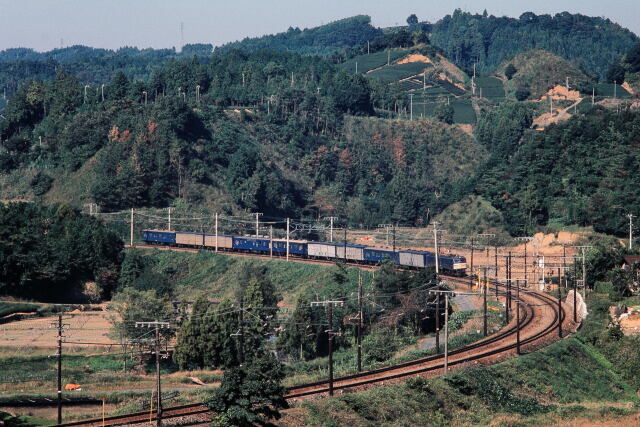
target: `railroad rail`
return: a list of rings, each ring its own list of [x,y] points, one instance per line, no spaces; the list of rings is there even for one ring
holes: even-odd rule
[[[513,301],[521,303],[520,323],[516,325],[516,319],[512,319],[506,326],[496,333],[476,342],[449,352],[448,366],[453,368],[473,363],[488,364],[515,354],[517,344],[514,339],[519,328],[521,349],[533,349],[550,342],[559,323],[566,320],[565,307],[559,308],[556,299],[544,293],[530,290],[521,290],[519,300],[512,296]],[[442,353],[387,367],[334,378],[333,389],[338,390],[366,388],[377,383],[390,382],[416,375],[433,375],[444,368]],[[155,420],[155,415],[148,412],[133,413],[61,424],[65,426],[115,426],[137,424]],[[292,400],[325,395],[329,392],[328,379],[289,387],[285,397]],[[170,407],[163,410],[163,419],[207,414],[210,410],[201,403]],[[466,285],[472,284],[472,278],[459,278],[446,276],[446,280]],[[504,296],[507,290],[501,289],[498,294]],[[500,284],[491,283],[502,287]]]

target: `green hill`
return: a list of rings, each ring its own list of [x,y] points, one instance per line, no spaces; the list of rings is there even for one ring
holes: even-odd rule
[[[568,77],[571,89],[580,88],[583,92],[591,88],[591,79],[577,67],[568,61],[558,56],[543,50],[532,50],[528,52],[519,54],[510,60],[502,64],[498,69],[498,73],[504,74],[506,68],[509,64],[514,66],[517,71],[508,83],[508,87],[510,91],[514,91],[521,87],[530,90],[532,98],[538,98],[544,95],[548,90],[557,85],[564,86]]]
[[[327,55],[344,48],[359,46],[381,34],[381,30],[371,26],[371,18],[364,14],[332,22],[315,28],[301,30],[297,28],[290,27],[286,32],[254,38],[247,38],[241,41],[229,43],[215,48],[215,54],[222,54],[237,49],[249,52],[266,49],[282,50],[295,52],[303,54],[314,54]]]
[[[535,49],[543,49],[567,59],[595,75],[604,77],[610,64],[639,41],[638,36],[608,19],[564,12],[553,15],[537,15],[531,12],[525,12],[519,18],[499,17],[487,14],[472,14],[458,9],[452,14],[444,17],[431,26],[430,37],[432,43],[443,50],[444,54],[465,70],[471,70],[475,62],[480,73],[493,73],[499,65],[518,54]]]

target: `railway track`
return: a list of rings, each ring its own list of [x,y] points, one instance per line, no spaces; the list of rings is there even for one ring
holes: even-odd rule
[[[565,308],[559,309],[555,298],[541,292],[520,290],[521,313],[519,325],[514,318],[500,331],[474,343],[449,352],[448,367],[454,368],[474,363],[487,364],[515,354],[517,345],[515,336],[519,327],[521,336],[520,345],[523,350],[536,348],[549,342],[558,328],[558,323],[566,320]],[[383,368],[334,378],[333,390],[358,389],[365,388],[378,383],[390,382],[416,375],[432,375],[444,369],[444,358],[442,353]],[[155,415],[146,411],[62,424],[66,426],[116,426],[138,424],[155,420]],[[328,380],[324,380],[288,387],[286,395],[287,399],[296,400],[309,397],[326,395],[329,391]],[[163,420],[180,417],[205,416],[209,412],[208,408],[200,403],[171,407],[163,410]],[[446,280],[466,285],[471,283],[469,278],[446,277]],[[507,291],[499,289],[499,294],[504,296]]]

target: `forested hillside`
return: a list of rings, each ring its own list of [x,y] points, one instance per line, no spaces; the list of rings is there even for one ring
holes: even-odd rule
[[[296,52],[303,54],[327,55],[342,49],[361,45],[381,34],[381,30],[372,26],[370,17],[365,15],[359,15],[326,24],[315,28],[301,30],[297,27],[291,27],[285,32],[253,38],[246,38],[241,41],[229,43],[215,48],[215,54],[222,54],[237,49],[249,52],[266,49],[271,49]]]
[[[450,59],[465,69],[471,69],[476,62],[480,71],[487,73],[493,72],[503,61],[508,60],[517,54],[534,49],[544,49],[573,62],[588,72],[604,78],[610,64],[639,41],[638,36],[605,18],[587,16],[565,12],[554,15],[539,15],[529,12],[523,13],[518,19],[482,14],[471,14],[458,9],[451,15],[447,15],[432,26],[430,36],[432,43],[441,48]]]

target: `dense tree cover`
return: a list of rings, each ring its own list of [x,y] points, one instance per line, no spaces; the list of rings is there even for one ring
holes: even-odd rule
[[[529,12],[524,13],[517,19],[490,15],[472,14],[457,9],[452,15],[447,15],[432,26],[430,37],[433,44],[443,49],[448,57],[458,65],[466,69],[471,69],[474,63],[478,63],[479,71],[491,72],[504,61],[519,53],[534,49],[544,49],[575,62],[591,73],[604,77],[611,62],[630,48],[639,38],[631,32],[607,19],[563,12],[555,15],[539,15]]]
[[[274,332],[279,297],[276,293],[273,285],[262,268],[254,267],[248,269],[241,279],[241,286],[237,293],[236,302],[226,298],[216,307],[203,298],[196,301],[189,320],[182,326],[178,334],[174,359],[182,369],[223,367],[227,368],[239,365],[244,362],[255,362],[266,350],[267,340]]]
[[[61,206],[52,206],[44,207],[29,203],[0,204],[0,294],[13,296],[54,300],[72,296],[71,292],[78,290],[79,285],[86,281],[96,280],[106,293],[113,284],[110,279],[117,270],[123,245],[120,239],[96,219],[82,214],[77,210]]]
[[[276,420],[280,418],[280,409],[287,409],[288,405],[284,396],[286,389],[281,383],[285,376],[281,363],[270,353],[263,353],[250,364],[225,370],[221,384],[205,402],[215,413],[212,425],[220,427],[234,426],[241,427],[248,427],[258,425],[271,425],[269,420]]]
[[[101,84],[105,84],[110,81],[116,72],[123,71],[130,80],[145,80],[151,76],[152,72],[159,68],[170,59],[185,57],[191,58],[195,56],[204,61],[211,55],[213,48],[211,44],[186,44],[180,53],[172,49],[141,49],[130,47],[125,47],[115,50],[88,47],[79,45],[57,49],[42,53],[26,48],[14,48],[0,51],[0,86],[9,95],[13,94],[25,83],[30,80],[52,80],[58,72],[62,71],[77,78],[83,84],[92,85],[87,89],[94,93],[98,92]]]
[[[176,314],[170,301],[166,296],[159,296],[155,290],[138,290],[131,288],[126,288],[113,297],[113,306],[118,315],[112,319],[113,327],[113,331],[116,337],[121,340],[134,340],[143,337],[149,337],[149,330],[145,328],[136,328],[136,322],[146,322],[153,321],[170,322],[171,328],[162,328],[161,333],[164,338],[171,338],[175,333],[175,326]]]
[[[277,166],[266,147],[273,145],[290,168],[295,168],[299,157],[321,145],[338,134],[344,114],[371,114],[372,110],[369,85],[363,77],[346,74],[323,60],[286,53],[262,52],[251,54],[234,52],[213,59],[207,67],[194,60],[170,61],[146,82],[130,81],[123,72],[116,73],[103,92],[84,94],[82,84],[61,71],[52,82],[33,81],[25,85],[12,97],[0,126],[3,148],[0,152],[0,167],[4,172],[32,164],[55,165],[74,171],[97,153],[94,165],[97,177],[92,189],[92,196],[105,210],[147,205],[164,206],[177,197],[187,197],[194,184],[223,184],[238,206],[280,216],[293,213],[305,206],[305,191],[287,178],[282,166]],[[239,104],[253,106],[251,112],[234,115],[224,111],[227,106]]]
[[[309,54],[326,55],[343,48],[360,46],[383,32],[371,25],[371,17],[364,15],[360,15],[340,20],[318,27],[301,30],[297,28],[290,27],[286,32],[254,38],[246,38],[241,41],[230,43],[215,48],[215,54],[221,54],[237,49],[251,52],[266,49],[274,49]]]
[[[572,224],[593,225],[596,231],[623,235],[629,226],[625,214],[640,212],[640,202],[635,183],[640,162],[636,148],[639,139],[640,116],[638,112],[625,110],[618,113],[597,108],[585,115],[578,116],[562,124],[549,126],[543,133],[536,132],[524,133],[521,143],[519,137],[529,121],[526,110],[519,108],[494,114],[479,130],[482,139],[495,146],[493,161],[478,174],[475,191],[487,199],[503,213],[508,230],[513,234],[529,233],[537,226],[551,222],[560,225]]]

